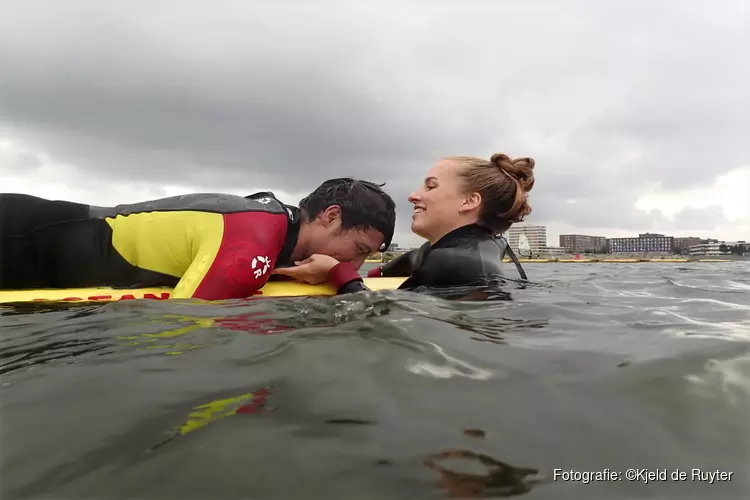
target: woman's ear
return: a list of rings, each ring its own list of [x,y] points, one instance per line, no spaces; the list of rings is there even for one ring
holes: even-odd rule
[[[462,204],[461,211],[468,211],[473,210],[477,208],[481,205],[482,201],[481,195],[477,192],[474,192],[467,196]]]

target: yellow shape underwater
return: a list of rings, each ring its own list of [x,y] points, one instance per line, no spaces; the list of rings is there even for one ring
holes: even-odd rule
[[[187,420],[178,430],[179,435],[185,435],[203,427],[214,421],[233,415],[237,412],[237,409],[247,403],[251,402],[254,397],[259,396],[259,393],[246,393],[241,395],[224,399],[216,400],[209,403],[197,406],[188,416]]]

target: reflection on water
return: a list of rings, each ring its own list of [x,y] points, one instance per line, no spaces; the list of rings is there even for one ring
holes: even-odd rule
[[[537,476],[539,472],[537,469],[525,467],[515,467],[487,455],[467,450],[453,450],[435,454],[425,461],[426,466],[440,474],[438,486],[446,490],[451,498],[496,497],[503,497],[519,495],[530,491],[532,486],[540,481]],[[447,466],[446,463],[451,460],[480,464],[485,469],[483,473],[476,473],[460,472]]]
[[[216,400],[196,406],[189,414],[186,421],[177,428],[174,434],[161,443],[157,444],[154,448],[161,446],[169,442],[176,437],[186,435],[220,419],[234,415],[238,415],[258,413],[265,404],[270,392],[269,388],[263,388],[256,391],[222,399]]]
[[[97,352],[110,346],[112,344],[102,342],[98,339],[71,339],[64,341],[53,341],[40,345],[36,342],[11,348],[0,348],[0,375],[5,373],[39,364],[44,364],[54,360],[60,360]]]
[[[633,498],[730,499],[750,498],[745,468],[750,458],[750,320],[749,264],[725,265],[528,265],[527,272],[536,283],[499,290],[459,291],[471,300],[459,302],[399,291],[355,294],[347,296],[213,302],[161,301],[0,307],[0,443],[0,498],[261,498],[265,499],[350,498],[358,499],[479,498],[629,499]],[[584,471],[633,468],[735,471],[733,482],[578,483],[553,481],[553,469]]]

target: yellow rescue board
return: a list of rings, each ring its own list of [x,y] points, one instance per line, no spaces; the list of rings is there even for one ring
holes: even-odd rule
[[[49,289],[23,290],[0,290],[0,303],[29,302],[68,302],[91,301],[111,301],[141,299],[148,299],[163,300],[170,299],[173,289],[164,287],[129,289],[97,288]],[[331,284],[311,285],[305,283],[289,281],[274,281],[266,284],[254,297],[326,296],[337,294],[335,289]],[[364,278],[365,285],[372,290],[395,290],[407,279],[405,277],[391,278],[378,277],[380,278]]]

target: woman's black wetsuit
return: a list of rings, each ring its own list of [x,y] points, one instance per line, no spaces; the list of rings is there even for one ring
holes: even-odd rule
[[[388,277],[409,276],[399,289],[412,289],[420,287],[437,288],[482,285],[491,280],[501,279],[502,274],[501,269],[504,256],[508,254],[514,262],[521,276],[525,280],[526,276],[504,237],[496,236],[483,226],[472,224],[455,229],[432,245],[428,242],[418,249],[409,252],[384,265],[370,271],[368,277]],[[339,294],[369,290],[361,280],[352,280],[338,290]]]

